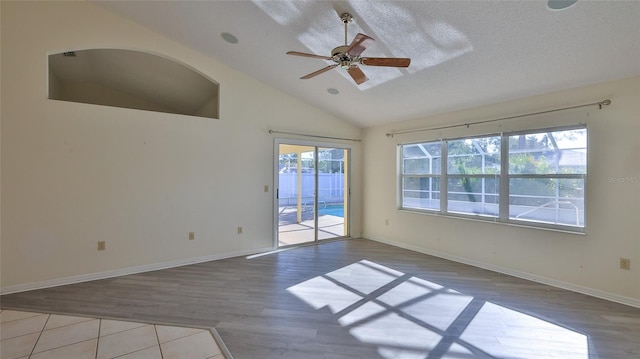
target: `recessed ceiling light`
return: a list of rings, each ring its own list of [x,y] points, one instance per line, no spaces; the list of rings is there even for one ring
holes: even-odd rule
[[[233,44],[239,43],[237,37],[232,34],[226,32],[222,32],[224,33],[221,33],[221,37],[227,42]]]
[[[560,10],[565,9],[573,5],[578,1],[576,0],[549,0],[547,4],[548,8],[552,10]]]
[[[329,88],[328,87],[327,92],[333,95],[339,94],[339,90],[334,88]]]

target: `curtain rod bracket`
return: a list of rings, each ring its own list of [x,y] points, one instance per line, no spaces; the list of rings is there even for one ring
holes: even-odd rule
[[[602,109],[602,106],[607,106],[611,104],[611,100],[607,99],[605,100],[604,100],[597,105],[599,105],[599,109]]]

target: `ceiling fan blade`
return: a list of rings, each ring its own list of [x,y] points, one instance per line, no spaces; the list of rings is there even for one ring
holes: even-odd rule
[[[349,74],[358,85],[359,85],[368,80],[366,76],[359,67],[353,65],[347,70]]]
[[[299,79],[309,79],[316,76],[328,71],[338,66],[338,64],[333,64],[321,69],[304,76]]]
[[[331,60],[331,58],[326,56],[312,54],[294,51],[290,51],[285,54],[291,55],[305,57],[315,58],[327,60]]]
[[[363,51],[375,41],[374,39],[362,33],[358,33],[350,45],[346,52],[353,57],[359,56]]]
[[[409,67],[411,60],[410,58],[362,58],[360,62],[365,65],[372,66],[400,67]]]

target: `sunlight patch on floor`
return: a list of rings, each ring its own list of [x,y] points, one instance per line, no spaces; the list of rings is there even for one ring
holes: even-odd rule
[[[555,357],[566,359],[589,359],[588,338],[584,335],[558,324],[493,303],[473,297],[420,278],[414,277],[368,260],[362,260],[352,264],[313,278],[288,288],[289,292],[317,310],[326,308],[336,315],[337,322],[353,336],[362,342],[377,345],[379,354],[384,358],[398,358],[407,359],[433,357],[444,359],[477,358],[496,358],[539,359]]]

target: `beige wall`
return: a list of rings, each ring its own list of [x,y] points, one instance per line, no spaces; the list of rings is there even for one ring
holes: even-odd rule
[[[0,290],[7,292],[61,283],[255,251],[273,246],[272,193],[263,193],[263,185],[273,183],[273,138],[266,132],[270,129],[360,138],[361,130],[273,89],[204,56],[88,3],[14,2],[1,1],[1,36],[1,185]],[[610,178],[640,177],[640,78],[634,78],[479,108],[367,129],[363,145],[353,144],[353,235],[364,232],[366,237],[623,302],[640,307],[640,182],[619,183]],[[402,142],[571,123],[587,122],[590,142],[586,236],[425,215],[396,210],[396,145]],[[221,83],[220,120],[47,100],[47,54],[66,50],[107,47],[137,49],[158,53],[188,64]],[[464,129],[386,137],[388,131],[488,119],[599,100],[610,98],[614,104],[600,111],[595,108],[524,119]],[[631,272],[618,269],[618,257],[631,258]],[[106,240],[107,251],[96,252],[96,241]],[[196,241],[187,241],[189,230],[196,233]],[[244,228],[242,236],[235,233],[238,225]]]
[[[138,109],[171,113],[180,112],[162,104],[149,101],[115,89],[113,87],[109,87],[94,83],[77,83],[71,84],[58,82],[50,91],[59,91],[60,96],[48,96],[51,98],[81,103],[92,104],[105,104],[132,109]],[[50,80],[55,78],[55,76],[50,76]]]
[[[268,133],[269,129],[356,138],[361,136],[360,129],[273,89],[213,60],[93,5],[82,2],[2,2],[2,138],[1,163],[2,169],[1,290],[8,292],[80,280],[263,250],[273,246],[273,136]],[[221,84],[220,120],[84,104],[47,100],[47,54],[85,48],[119,48],[143,50],[169,57],[193,67]],[[354,144],[353,234],[360,234],[361,170],[360,145]],[[106,241],[106,252],[97,252],[97,241]],[[188,231],[195,231],[196,240],[188,241]],[[243,235],[236,234],[236,226],[243,226]],[[265,184],[269,184],[269,193],[262,192]]]
[[[2,247],[2,207],[1,203],[2,195],[1,187],[2,181],[2,160],[1,162],[2,154],[2,120],[3,116],[2,107],[2,88],[1,84],[4,83],[2,61],[2,56],[3,50],[1,46],[3,42],[2,25],[2,7],[0,3],[0,271],[2,270],[2,258],[3,254]],[[0,289],[2,287],[1,274],[0,272]]]
[[[364,175],[363,236],[444,257],[634,305],[640,305],[640,78],[633,78],[437,116],[368,129],[364,139],[365,167]],[[580,122],[587,123],[589,134],[589,147],[587,197],[587,236],[414,213],[397,210],[396,147],[401,143],[532,128],[576,124]],[[464,128],[399,135],[389,139],[385,134],[391,131],[472,122],[603,100],[610,98],[613,104],[600,110],[594,107]],[[619,257],[631,258],[631,271],[619,269]],[[626,182],[616,182],[613,178],[625,178]]]

